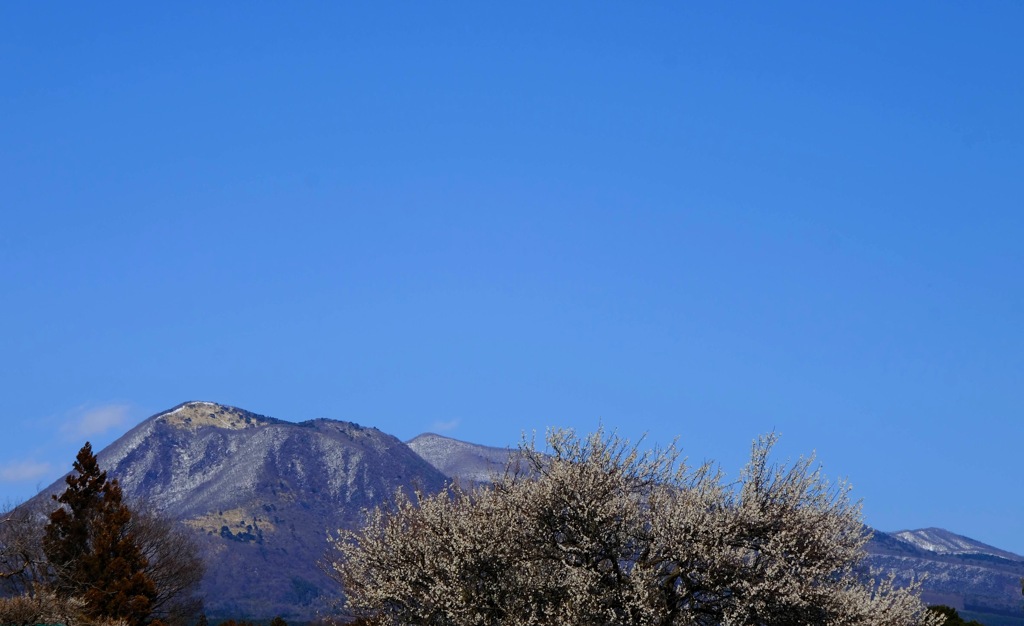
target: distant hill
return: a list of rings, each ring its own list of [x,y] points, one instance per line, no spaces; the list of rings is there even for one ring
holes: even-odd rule
[[[515,455],[514,450],[479,445],[465,442],[431,433],[424,433],[407,442],[410,448],[434,467],[447,476],[465,485],[483,484],[488,483],[505,471],[510,459]]]
[[[930,528],[911,531],[907,530],[890,533],[876,532],[868,546],[868,565],[882,570],[895,572],[898,580],[905,583],[925,576],[922,597],[928,604],[943,604],[978,614],[987,613],[1024,619],[1024,603],[1021,594],[1021,580],[1024,576],[1024,556],[1005,551],[943,529]]]
[[[364,509],[389,503],[397,489],[436,492],[453,480],[465,485],[484,484],[503,471],[517,449],[487,447],[428,433],[404,443],[381,431],[348,422],[324,419],[293,423],[210,402],[188,402],[146,419],[98,454],[100,465],[120,481],[127,497],[145,500],[192,528],[200,542],[208,569],[202,588],[210,617],[268,617],[279,614],[290,620],[308,620],[340,598],[340,589],[316,566],[327,547],[327,531],[358,526]],[[1024,576],[1024,558],[938,528],[890,533],[876,532],[868,547],[868,566],[894,571],[901,582],[926,573],[925,600],[975,612],[1024,618],[1018,581]],[[60,479],[36,497],[44,498],[65,488]]]
[[[1014,554],[940,528],[929,528],[925,529],[898,531],[890,534],[898,539],[905,541],[921,549],[934,554],[955,556],[960,555],[966,555],[985,556],[1017,562],[1024,562],[1024,556]]]

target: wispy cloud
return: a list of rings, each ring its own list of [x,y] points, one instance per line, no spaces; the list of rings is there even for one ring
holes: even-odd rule
[[[0,482],[8,483],[35,480],[42,478],[52,473],[53,469],[51,463],[29,460],[9,462],[0,466]]]
[[[454,430],[461,424],[459,418],[446,421],[435,421],[432,425],[432,430],[439,433]]]
[[[122,425],[127,422],[130,411],[130,406],[126,404],[108,404],[102,406],[79,410],[73,416],[61,429],[62,433],[67,437],[76,438],[90,437],[107,431],[111,429]]]

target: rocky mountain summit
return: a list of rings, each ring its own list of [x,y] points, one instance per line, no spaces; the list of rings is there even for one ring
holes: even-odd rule
[[[387,504],[398,490],[435,492],[454,480],[466,486],[485,483],[503,471],[516,450],[477,445],[429,433],[404,443],[382,431],[348,422],[324,419],[293,423],[210,402],[187,402],[143,421],[97,455],[101,466],[120,482],[128,499],[142,500],[174,517],[195,532],[208,567],[203,586],[207,613],[213,617],[265,617],[280,615],[293,620],[311,619],[340,597],[340,589],[317,567],[327,547],[327,532],[359,526],[363,509]],[[938,528],[890,533],[876,532],[868,547],[868,566],[894,572],[903,582],[926,574],[925,601],[981,612],[1022,616],[1019,581],[1024,575],[1024,558]],[[36,496],[45,498],[65,488],[61,479]]]

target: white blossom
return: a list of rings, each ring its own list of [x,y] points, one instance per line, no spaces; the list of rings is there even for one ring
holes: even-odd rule
[[[942,620],[927,613],[914,588],[897,588],[891,579],[865,580],[859,570],[868,536],[858,505],[850,502],[848,486],[828,483],[810,458],[783,467],[769,462],[774,435],[755,441],[750,459],[737,484],[725,484],[722,473],[710,464],[688,467],[675,447],[649,451],[601,431],[580,440],[571,430],[549,432],[546,451],[527,441],[521,448],[520,462],[488,486],[465,491],[456,485],[439,494],[397,494],[393,509],[368,511],[366,525],[358,532],[341,532],[331,540],[335,554],[328,567],[345,589],[348,610],[372,623],[387,625],[476,626],[579,625],[752,626],[787,625],[937,626]]]

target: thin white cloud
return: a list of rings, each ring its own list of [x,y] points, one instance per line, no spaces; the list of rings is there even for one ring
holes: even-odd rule
[[[30,460],[9,462],[0,466],[0,482],[6,483],[36,480],[53,473],[53,469],[50,463]]]
[[[123,404],[109,404],[80,411],[68,422],[61,429],[66,436],[74,438],[84,438],[103,433],[111,429],[122,425],[127,422],[130,411],[129,405]]]
[[[454,430],[461,424],[459,418],[446,421],[435,421],[432,426],[432,430],[439,433]]]

